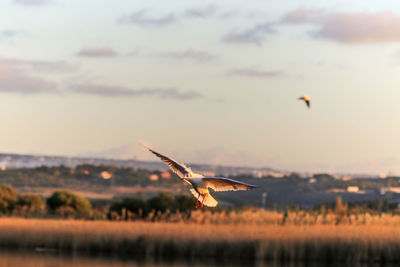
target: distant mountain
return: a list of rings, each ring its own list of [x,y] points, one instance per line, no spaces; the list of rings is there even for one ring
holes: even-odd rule
[[[32,168],[42,166],[58,166],[63,165],[69,167],[74,167],[81,164],[104,165],[114,165],[120,167],[129,167],[138,169],[155,170],[164,171],[168,169],[166,165],[161,162],[157,162],[133,160],[111,159],[92,157],[69,157],[55,156],[33,155],[9,154],[0,154],[0,167],[11,168]],[[269,176],[281,177],[288,173],[266,168],[238,167],[200,164],[187,164],[194,170],[211,176],[216,175],[232,176],[237,175],[251,175],[255,177]]]
[[[154,155],[148,152],[143,146],[138,143],[134,144],[126,145],[123,146],[111,148],[99,151],[82,153],[84,154],[80,155],[84,158],[94,158],[109,159],[128,160],[132,159],[142,161],[150,161],[154,160]]]

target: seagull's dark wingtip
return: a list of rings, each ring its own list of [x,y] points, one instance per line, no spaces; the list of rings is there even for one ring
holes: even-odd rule
[[[248,185],[249,187],[248,191],[249,190],[254,189],[258,187],[259,186],[253,185]]]

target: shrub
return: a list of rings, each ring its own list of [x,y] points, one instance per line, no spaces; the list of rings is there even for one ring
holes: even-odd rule
[[[64,217],[81,216],[87,216],[91,210],[91,206],[90,202],[86,199],[71,191],[62,190],[60,191],[55,191],[51,197],[47,199],[47,205],[50,211],[56,214],[60,215]]]
[[[167,209],[171,211],[175,211],[177,209],[178,205],[174,196],[170,193],[161,193],[156,196],[148,200],[148,206],[150,210],[165,212]]]
[[[121,200],[123,201],[113,203],[110,208],[110,213],[115,212],[117,212],[121,217],[121,215],[126,216],[123,214],[123,210],[128,211],[132,213],[139,214],[141,218],[147,214],[147,206],[145,201],[141,199],[133,197],[128,197],[123,199]]]
[[[18,194],[16,190],[10,185],[6,184],[2,184],[4,185],[0,185],[0,212],[3,213],[11,213],[18,199]]]
[[[29,215],[40,215],[44,213],[46,209],[46,205],[42,197],[38,194],[20,194],[19,196],[18,194],[18,199],[16,207],[19,209],[18,213],[21,213],[26,216]]]
[[[193,196],[185,195],[179,195],[175,197],[178,207],[179,211],[184,212],[186,212],[194,209],[195,208],[196,200]]]

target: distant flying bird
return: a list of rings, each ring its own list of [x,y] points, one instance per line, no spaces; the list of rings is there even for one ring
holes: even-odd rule
[[[302,100],[306,103],[306,104],[309,109],[310,107],[310,100],[311,100],[309,96],[305,95],[297,99]]]
[[[181,178],[183,182],[191,186],[190,191],[194,196],[197,200],[196,207],[203,207],[203,204],[210,207],[214,207],[217,206],[218,202],[210,193],[208,188],[211,188],[215,191],[230,191],[249,190],[255,188],[256,186],[248,184],[242,182],[227,178],[221,177],[204,177],[203,175],[192,172],[192,170],[183,164],[171,158],[169,158],[147,147],[148,150],[158,157],[175,173]]]

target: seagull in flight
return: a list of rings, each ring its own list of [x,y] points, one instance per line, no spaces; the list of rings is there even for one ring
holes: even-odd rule
[[[209,187],[215,191],[230,191],[249,190],[255,188],[256,186],[248,184],[242,182],[227,178],[221,177],[205,177],[200,174],[192,172],[190,168],[179,162],[173,159],[163,155],[147,147],[146,147],[149,151],[158,157],[175,173],[180,177],[183,182],[191,186],[190,191],[194,196],[197,200],[196,204],[196,208],[205,206],[212,207],[217,206],[218,202],[209,192]]]
[[[306,104],[309,109],[310,107],[310,100],[311,100],[309,96],[305,95],[303,96],[298,98],[299,100],[303,100]]]

